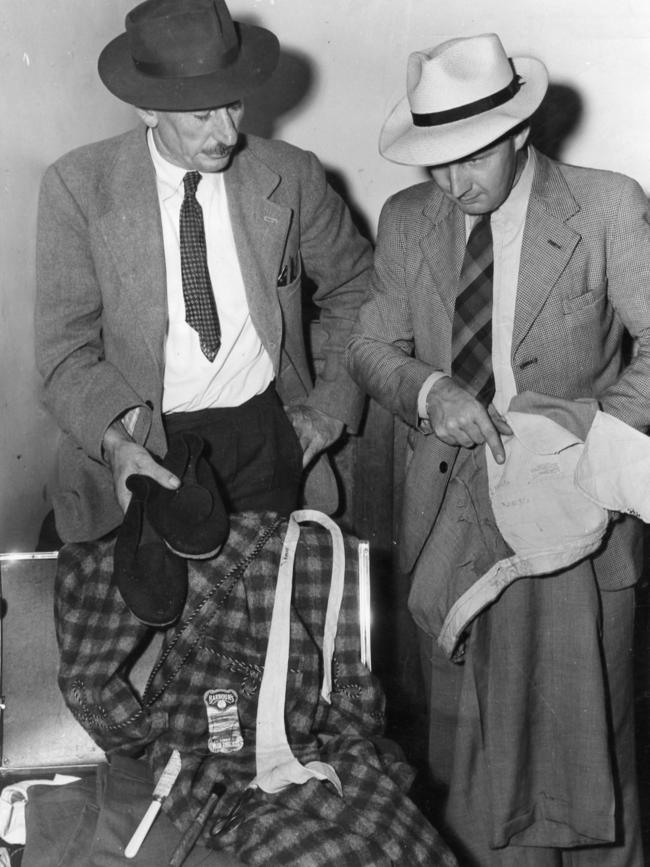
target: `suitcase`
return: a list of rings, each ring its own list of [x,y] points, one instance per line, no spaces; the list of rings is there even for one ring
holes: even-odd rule
[[[94,766],[104,759],[103,751],[93,742],[67,708],[57,685],[58,651],[53,620],[53,595],[57,552],[0,554],[0,639],[1,777],[19,777],[55,771],[77,773],[84,767]]]

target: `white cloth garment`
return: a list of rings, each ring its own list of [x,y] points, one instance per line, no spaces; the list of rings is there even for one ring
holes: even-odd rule
[[[447,614],[437,642],[451,656],[466,626],[517,578],[548,574],[572,565],[595,551],[599,546],[607,527],[610,512],[620,512],[636,516],[650,524],[650,438],[613,416],[598,410],[584,441],[548,417],[534,413],[508,411],[505,416],[514,436],[503,438],[506,459],[503,465],[496,464],[488,448],[486,454],[490,499],[497,525],[502,536],[515,553],[512,557],[499,561],[456,601]]]
[[[502,465],[497,464],[488,448],[486,454],[490,500],[499,531],[515,554],[498,562],[469,588],[451,607],[444,621],[438,642],[449,655],[453,653],[460,637],[469,623],[501,594],[517,578],[548,574],[572,565],[599,548],[609,520],[607,509],[586,495],[574,482],[576,468],[587,447],[579,437],[544,415],[509,411],[504,416],[513,431],[513,436],[503,438],[506,458]],[[647,464],[650,471],[650,450]]]
[[[313,521],[320,524],[330,531],[332,538],[332,576],[324,627],[323,646],[323,681],[321,691],[322,698],[329,703],[332,689],[331,674],[337,628],[344,587],[345,555],[342,534],[339,528],[328,516],[313,510],[298,510],[291,514],[280,561],[277,585],[263,675],[260,688],[256,726],[256,758],[257,774],[249,787],[258,787],[269,793],[275,793],[292,784],[303,784],[312,778],[331,782],[339,795],[343,796],[340,779],[332,766],[321,761],[312,761],[303,766],[294,755],[287,739],[284,716],[290,642],[290,624],[294,558],[300,532],[299,522]]]
[[[609,510],[635,515],[650,524],[650,438],[609,414],[598,411],[585,441],[585,447],[576,467],[575,478],[576,487],[593,502]]]

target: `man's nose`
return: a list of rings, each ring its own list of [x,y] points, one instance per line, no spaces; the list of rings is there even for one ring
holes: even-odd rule
[[[212,131],[215,138],[221,143],[231,146],[236,144],[238,137],[238,125],[231,115],[230,110],[226,107],[222,107],[215,110],[212,117]]]
[[[455,164],[451,163],[448,169],[449,173],[448,177],[449,189],[450,194],[457,199],[467,192],[471,186],[471,180],[465,168],[462,164]]]

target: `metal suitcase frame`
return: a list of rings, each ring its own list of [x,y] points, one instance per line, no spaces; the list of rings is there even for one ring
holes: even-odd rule
[[[0,728],[1,776],[22,777],[39,773],[68,772],[77,773],[85,767],[93,767],[104,760],[104,754],[67,709],[57,685],[58,654],[53,615],[54,582],[58,552],[0,554],[0,692],[1,724]]]

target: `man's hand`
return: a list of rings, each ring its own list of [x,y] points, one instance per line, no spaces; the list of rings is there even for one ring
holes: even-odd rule
[[[120,421],[114,423],[106,430],[103,440],[103,453],[113,475],[114,486],[119,505],[125,513],[132,495],[126,486],[126,480],[132,473],[150,477],[164,487],[172,490],[180,487],[180,480],[174,475],[160,465],[144,447],[137,444],[128,435]]]
[[[487,410],[473,395],[453,381],[451,377],[445,376],[436,381],[427,395],[426,406],[433,432],[445,443],[469,448],[486,442],[498,464],[502,464],[506,458],[501,438],[502,435],[512,435],[512,431],[507,423],[491,404]]]
[[[342,433],[344,428],[343,422],[309,406],[303,405],[289,405],[284,408],[300,442],[303,452],[303,468],[307,466],[314,457],[338,440]]]

